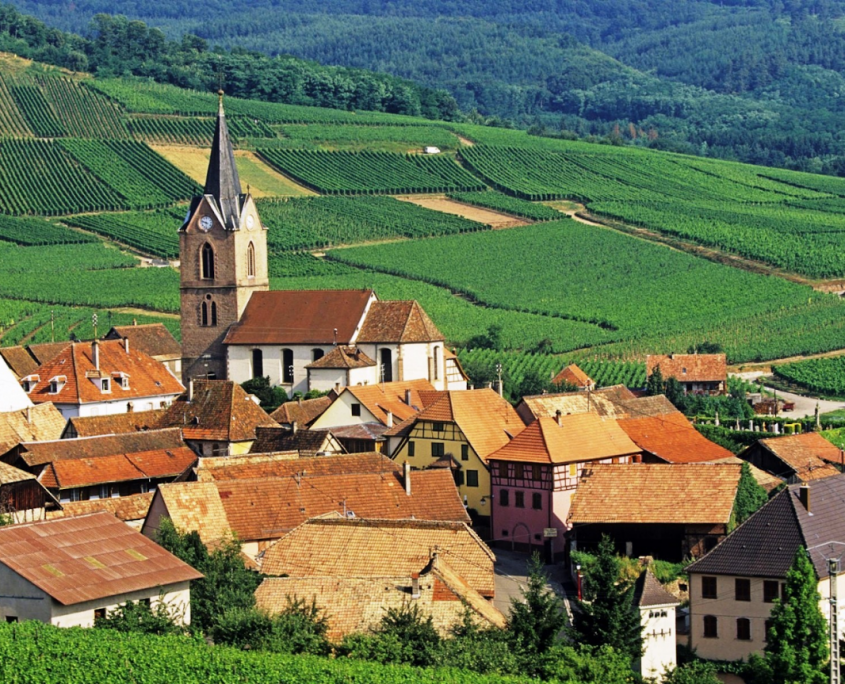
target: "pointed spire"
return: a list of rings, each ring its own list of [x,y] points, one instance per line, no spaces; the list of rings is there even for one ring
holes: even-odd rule
[[[216,199],[227,228],[235,228],[238,224],[240,213],[239,201],[242,191],[225,117],[223,105],[223,91],[219,90],[219,107],[204,193],[212,196]]]

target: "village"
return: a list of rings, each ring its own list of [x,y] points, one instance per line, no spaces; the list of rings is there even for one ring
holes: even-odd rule
[[[711,661],[737,661],[764,653],[773,614],[798,551],[805,550],[816,574],[822,614],[842,633],[830,607],[845,588],[845,571],[839,562],[845,535],[840,510],[845,497],[845,453],[818,433],[819,420],[758,422],[743,419],[748,444],[737,454],[710,438],[661,391],[670,380],[674,391],[690,397],[725,397],[729,392],[727,358],[721,353],[650,355],[646,360],[648,387],[598,386],[577,364],[566,365],[551,381],[560,390],[506,401],[501,382],[476,386],[431,318],[416,301],[381,300],[375,290],[270,291],[267,233],[250,194],[241,187],[221,102],[204,193],[194,199],[180,232],[181,343],[161,324],[114,326],[98,339],[0,348],[0,593],[0,622],[34,620],[62,627],[90,627],[129,602],[163,606],[181,624],[191,624],[191,586],[204,575],[158,544],[163,534],[195,534],[209,550],[235,541],[244,567],[258,579],[254,605],[269,615],[281,614],[297,601],[317,605],[327,620],[327,637],[334,642],[375,629],[386,612],[414,605],[443,637],[466,616],[481,627],[505,627],[510,603],[527,585],[526,561],[537,553],[550,585],[571,614],[588,595],[587,567],[607,545],[634,568],[632,609],[641,628],[642,650],[634,665],[641,676],[658,682],[678,665],[679,647]],[[264,380],[289,398],[269,413],[244,385]],[[791,404],[760,394],[756,410],[762,414],[790,411]]]

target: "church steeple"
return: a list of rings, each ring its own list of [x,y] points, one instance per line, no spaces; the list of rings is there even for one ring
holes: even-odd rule
[[[242,191],[232,146],[226,122],[223,104],[223,90],[219,93],[219,106],[210,159],[205,185],[204,194],[214,196],[228,229],[238,228],[240,217],[240,208]]]

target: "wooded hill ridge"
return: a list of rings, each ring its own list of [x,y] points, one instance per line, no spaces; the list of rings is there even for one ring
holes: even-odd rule
[[[843,123],[842,72],[845,67],[845,4],[842,0],[715,2],[705,0],[633,2],[541,0],[532,3],[428,0],[413,3],[408,0],[258,0],[246,6],[225,0],[201,3],[110,0],[15,0],[16,6],[56,26],[85,33],[97,12],[121,13],[159,27],[173,40],[192,33],[214,45],[259,51],[273,55],[287,53],[326,64],[372,69],[450,91],[462,110],[558,130],[562,128],[584,135],[608,135],[618,123],[621,138],[642,137],[653,147],[839,175],[845,167],[845,144],[838,135]]]

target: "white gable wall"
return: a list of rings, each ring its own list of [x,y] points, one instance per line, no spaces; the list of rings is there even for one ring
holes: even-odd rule
[[[0,412],[9,412],[23,409],[33,406],[33,404],[4,360],[0,356]]]
[[[308,344],[310,345],[227,345],[228,373],[228,379],[240,384],[254,378],[253,359],[253,350],[257,349],[261,350],[263,357],[263,376],[269,377],[271,385],[284,387],[289,394],[298,391],[304,393],[308,392],[308,376],[306,366],[313,362],[312,350],[320,349],[326,354],[333,350],[333,345]],[[283,349],[291,349],[293,353],[293,384],[283,382]]]
[[[381,422],[348,390],[341,393],[323,414],[312,424],[311,429],[323,429],[375,422]],[[352,416],[352,404],[360,404],[361,410],[361,416]]]
[[[639,665],[640,674],[645,678],[654,679],[658,682],[662,682],[664,674],[674,669],[677,665],[676,652],[676,610],[674,605],[640,607],[644,652]]]

